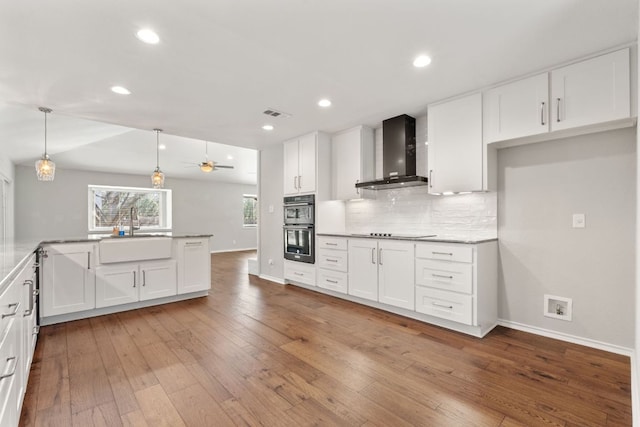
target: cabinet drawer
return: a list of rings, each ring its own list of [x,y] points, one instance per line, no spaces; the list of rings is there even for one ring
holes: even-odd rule
[[[320,249],[318,253],[318,266],[322,268],[344,272],[346,273],[348,270],[348,253],[345,251],[322,249]]]
[[[416,284],[446,290],[470,294],[473,293],[473,264],[455,262],[451,262],[429,259],[416,259]]]
[[[307,265],[303,263],[290,262],[286,262],[284,271],[285,275],[285,280],[289,280],[301,283],[312,286],[316,286],[316,271],[314,265]]]
[[[451,245],[429,244],[418,244],[416,247],[416,258],[425,258],[469,263],[473,262],[473,249],[471,246],[461,245]]]
[[[425,314],[457,322],[469,325],[473,325],[473,297],[469,295],[464,295],[416,286],[416,311]]]
[[[322,288],[346,294],[348,289],[348,274],[345,272],[330,271],[322,269],[320,269],[318,275],[318,286]]]
[[[323,248],[330,249],[347,250],[347,238],[341,238],[320,236],[317,240],[317,248],[321,249]]]
[[[10,283],[0,295],[0,341],[6,335],[7,330],[13,319],[22,318],[24,307],[21,306],[20,299],[21,283],[14,282]]]

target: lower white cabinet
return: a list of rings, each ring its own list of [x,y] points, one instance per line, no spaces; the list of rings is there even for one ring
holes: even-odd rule
[[[92,243],[68,243],[47,245],[42,248],[41,262],[42,268],[42,279],[44,286],[41,287],[41,316],[46,317],[88,310],[95,308],[95,261],[96,245]]]
[[[35,285],[36,275],[36,268],[35,255],[32,255],[22,269],[8,285],[0,293],[0,426],[14,427],[18,425],[27,384],[38,331],[35,320],[35,307],[34,303],[37,296]]]
[[[178,277],[177,282],[178,294],[207,290],[211,288],[211,256],[209,248],[209,238],[180,238],[174,240],[174,251],[177,262],[177,271]]]
[[[177,295],[176,266],[176,260],[163,260],[161,261],[153,261],[137,264],[133,263],[121,264],[102,265],[96,268],[96,308],[106,307]]]
[[[284,265],[284,275],[285,281],[289,281],[301,283],[310,286],[316,286],[316,269],[314,264],[309,264],[301,262],[291,261],[285,260]]]
[[[349,239],[349,286],[348,293],[354,296],[412,310],[415,308],[414,280],[414,243],[389,240],[357,239]]]

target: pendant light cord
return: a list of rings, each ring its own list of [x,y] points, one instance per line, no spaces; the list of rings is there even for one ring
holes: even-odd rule
[[[162,129],[157,128],[153,130],[156,132],[156,140],[157,144],[156,151],[157,157],[156,170],[159,170],[159,133],[162,132]]]
[[[47,154],[47,114],[52,112],[52,110],[48,108],[43,107],[39,107],[39,111],[43,112],[44,114],[44,132],[45,130],[44,139],[45,146],[44,155],[46,158]]]

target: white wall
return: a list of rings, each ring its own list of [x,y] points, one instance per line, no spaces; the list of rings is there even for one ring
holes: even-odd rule
[[[8,184],[6,190],[6,196],[5,200],[6,204],[5,230],[6,234],[5,237],[7,241],[11,241],[14,237],[15,223],[14,219],[15,193],[15,169],[13,163],[7,158],[1,155],[0,156],[0,178],[7,180]],[[33,168],[35,174],[35,167],[34,169]]]
[[[498,150],[498,232],[500,252],[499,285],[499,317],[507,321],[630,349],[634,348],[635,273],[636,141],[635,127],[619,130]],[[573,322],[543,317],[543,294],[573,298]],[[586,229],[572,229],[572,213],[586,213]]]
[[[259,180],[260,184],[259,203],[259,242],[260,246],[258,250],[260,269],[260,275],[279,280],[283,280],[284,275],[283,266],[283,181],[284,177],[283,148],[282,144],[278,144],[260,151],[259,160]],[[271,265],[268,260],[272,260]]]
[[[88,224],[88,197],[87,188],[88,184],[142,187],[150,187],[150,180],[149,176],[104,173],[72,170],[57,170],[55,180],[51,182],[37,182],[34,168],[19,166],[15,167],[16,200],[15,206],[16,220],[16,238],[54,239],[86,236]],[[164,187],[172,190],[173,206],[173,232],[177,234],[188,233],[213,234],[210,249],[214,251],[256,248],[257,233],[256,228],[243,228],[242,194],[256,194],[256,186],[167,178]]]

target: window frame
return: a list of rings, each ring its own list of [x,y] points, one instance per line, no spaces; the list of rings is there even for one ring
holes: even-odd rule
[[[159,212],[160,226],[141,226],[139,232],[172,232],[172,191],[169,189],[158,189],[139,187],[96,185],[89,184],[87,193],[88,197],[88,221],[87,225],[89,234],[100,234],[111,233],[112,226],[102,227],[96,227],[94,222],[95,214],[95,190],[102,190],[122,192],[153,193],[159,193]]]
[[[256,194],[244,194],[242,195],[243,205],[242,203],[243,228],[256,228],[258,225],[258,218],[259,220],[258,211],[258,198]],[[244,209],[245,203],[245,199],[249,199],[248,198],[255,200],[255,219],[257,221],[253,224],[246,224],[245,222]]]

